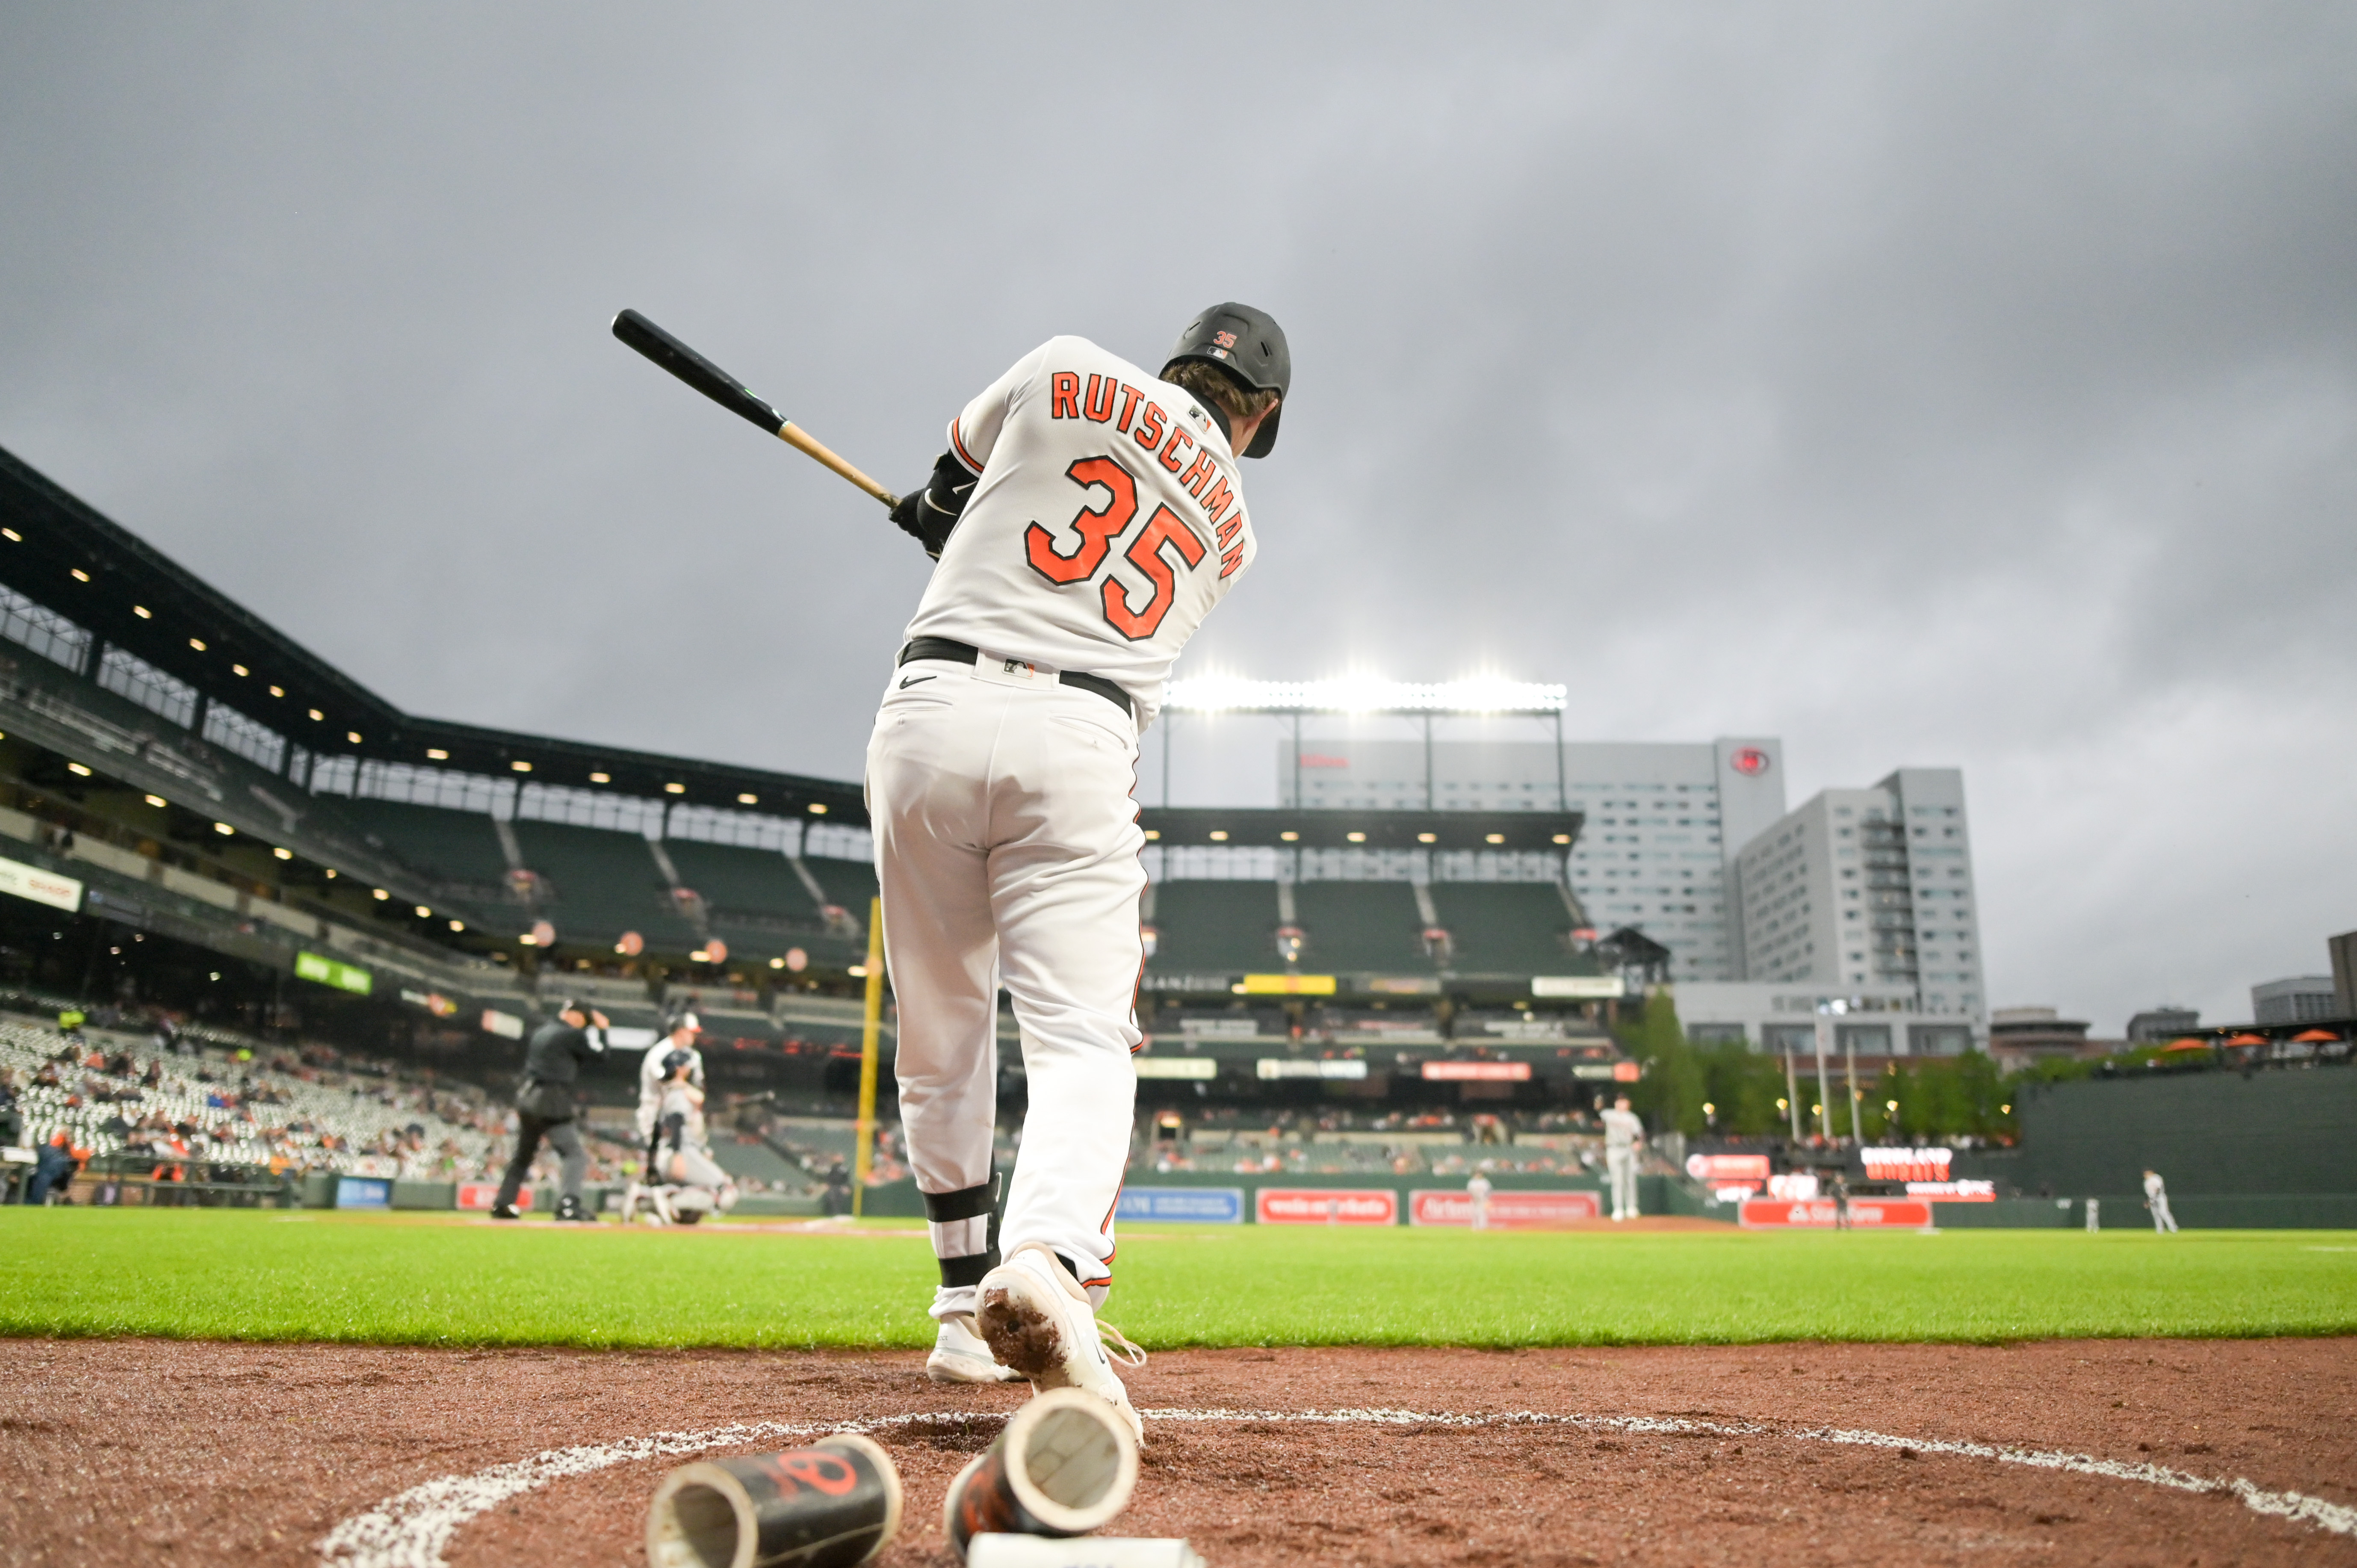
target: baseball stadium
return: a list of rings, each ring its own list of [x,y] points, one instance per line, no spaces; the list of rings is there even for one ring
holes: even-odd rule
[[[9,1099],[0,1305],[15,1559],[393,1565],[645,1562],[648,1498],[690,1459],[776,1451],[849,1430],[882,1444],[911,1500],[884,1563],[954,1561],[931,1499],[1025,1408],[1022,1383],[929,1381],[934,1261],[896,1100],[896,1019],[862,786],[407,714],[8,454],[0,453],[0,1047]],[[1546,807],[1147,807],[1136,1104],[1107,1315],[1145,1353],[1124,1375],[1147,1433],[1124,1536],[1188,1540],[1208,1563],[1534,1563],[2356,1561],[2357,1208],[2344,1169],[2357,1097],[2347,1017],[2240,1026],[2092,1058],[1834,1057],[1686,1030],[1668,949],[1634,923],[1602,929],[1574,886],[1584,811]],[[526,1047],[563,1015],[608,1037],[574,1086],[582,1168],[542,1153],[499,1218]],[[648,1165],[640,1064],[699,1054],[722,1201]],[[1028,1098],[1022,1038],[1001,997],[995,1168],[1012,1168]],[[2147,1228],[2136,1173],[2169,1168],[2182,1233]]]

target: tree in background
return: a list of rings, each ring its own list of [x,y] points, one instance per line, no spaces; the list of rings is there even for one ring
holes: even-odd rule
[[[1785,1117],[1777,1105],[1784,1091],[1784,1079],[1779,1058],[1755,1051],[1740,1039],[1694,1049],[1704,1075],[1706,1101],[1715,1108],[1714,1131],[1724,1135],[1759,1136],[1788,1131]]]
[[[1706,1131],[1706,1117],[1702,1107],[1710,1095],[1702,1064],[1684,1037],[1669,987],[1662,986],[1649,992],[1641,1017],[1619,1029],[1621,1048],[1643,1066],[1643,1076],[1631,1089],[1631,1103],[1656,1134],[1675,1130],[1693,1137]]]
[[[1897,1142],[1966,1135],[2009,1138],[2013,1132],[2010,1081],[2001,1076],[1988,1055],[1975,1050],[1958,1057],[1919,1058],[1911,1063],[1893,1062],[1866,1101],[1867,1134]]]

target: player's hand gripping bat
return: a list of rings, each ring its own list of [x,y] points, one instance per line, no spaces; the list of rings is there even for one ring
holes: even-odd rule
[[[725,371],[637,311],[625,308],[613,319],[612,331],[619,340],[715,402],[795,447],[891,509],[900,499],[780,413]]]

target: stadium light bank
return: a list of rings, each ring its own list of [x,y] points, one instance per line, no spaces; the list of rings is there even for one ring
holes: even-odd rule
[[[1269,682],[1222,676],[1203,676],[1173,680],[1168,687],[1166,703],[1170,710],[1199,713],[1256,713],[1260,714],[1345,713],[1411,714],[1518,714],[1561,715],[1566,702],[1566,685],[1483,679],[1444,682],[1400,682],[1372,679],[1297,682]]]
[[[1251,714],[1290,718],[1294,801],[1302,800],[1303,716],[1312,714],[1383,714],[1422,720],[1427,809],[1435,800],[1434,721],[1443,716],[1519,715],[1553,722],[1557,759],[1558,805],[1568,809],[1563,755],[1563,722],[1567,689],[1564,684],[1515,682],[1493,678],[1439,682],[1399,682],[1367,677],[1348,677],[1333,681],[1273,682],[1211,675],[1172,680],[1166,690],[1166,706],[1170,714]],[[1165,725],[1161,750],[1162,805],[1169,806],[1174,725]]]

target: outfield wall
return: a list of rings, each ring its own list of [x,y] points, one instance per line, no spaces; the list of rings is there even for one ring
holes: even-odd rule
[[[1234,1220],[1208,1222],[1262,1223],[1262,1192],[1383,1193],[1391,1198],[1394,1226],[1413,1223],[1415,1193],[1464,1194],[1465,1176],[1284,1173],[1154,1172],[1132,1171],[1125,1192],[1237,1193]],[[1706,1202],[1686,1189],[1690,1185],[1665,1176],[1651,1175],[1639,1176],[1639,1207],[1645,1215],[1699,1215],[1733,1223],[1734,1208]],[[1575,1193],[1592,1196],[1598,1212],[1609,1213],[1609,1198],[1599,1179],[1589,1176],[1492,1173],[1491,1178],[1496,1197],[1513,1193]],[[924,1209],[912,1180],[905,1180],[869,1188],[862,1208],[870,1217],[920,1217]],[[1123,1222],[1143,1224],[1191,1221],[1132,1213]],[[1337,1216],[1340,1223],[1367,1223]]]
[[[2322,1068],[2260,1070],[2248,1077],[2212,1071],[2065,1082],[2026,1093],[2016,1108],[2021,1140],[2014,1150],[1963,1152],[1956,1162],[1958,1176],[1991,1179],[2021,1194],[2098,1195],[2107,1219],[2123,1208],[2141,1218],[2141,1172],[2150,1166],[2164,1176],[2176,1217],[2185,1225],[2344,1224],[2357,1201],[2357,1069]],[[2327,1217],[2279,1220],[2255,1217],[2278,1213]]]

